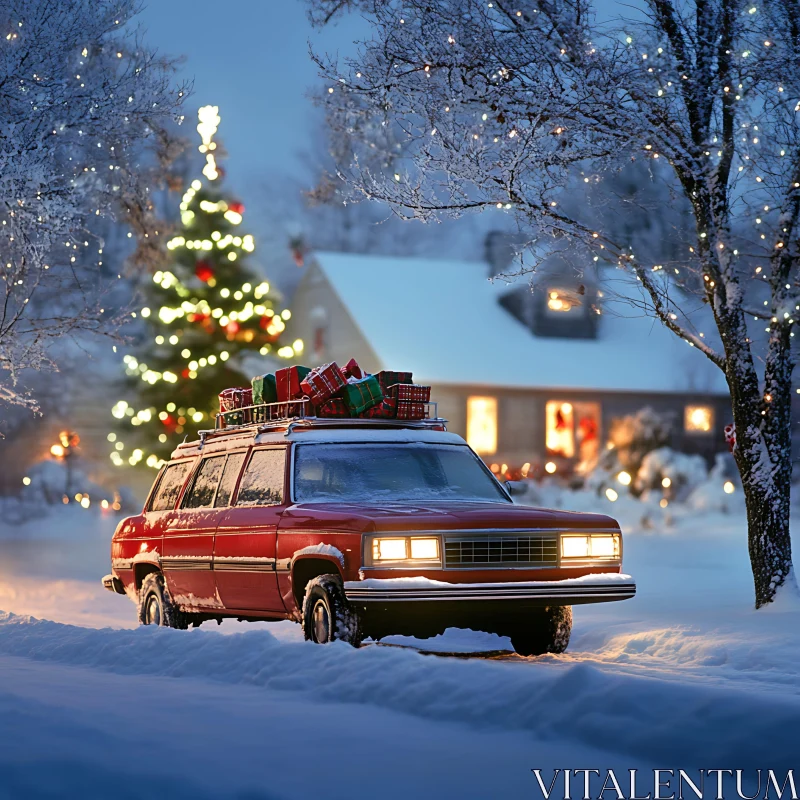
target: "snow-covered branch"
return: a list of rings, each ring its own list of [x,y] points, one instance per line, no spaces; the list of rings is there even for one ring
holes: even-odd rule
[[[0,10],[0,242],[0,379],[3,383],[1,400],[35,407],[35,400],[18,387],[24,370],[53,368],[49,345],[65,335],[111,332],[113,323],[103,304],[103,291],[94,272],[102,263],[103,243],[93,235],[97,220],[124,206],[124,199],[147,194],[147,172],[142,163],[144,146],[169,121],[176,120],[187,87],[172,85],[172,63],[148,50],[131,24],[139,6],[134,0],[8,0]]]

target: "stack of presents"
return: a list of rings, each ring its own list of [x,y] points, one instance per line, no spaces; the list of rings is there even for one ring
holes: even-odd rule
[[[426,405],[430,400],[431,387],[412,384],[411,372],[382,371],[373,375],[363,372],[355,360],[351,359],[342,369],[335,361],[313,369],[302,366],[293,366],[252,378],[252,388],[234,388],[225,390],[219,395],[222,424],[258,423],[281,417],[298,416],[311,416],[333,418],[364,418],[413,420],[426,418]]]

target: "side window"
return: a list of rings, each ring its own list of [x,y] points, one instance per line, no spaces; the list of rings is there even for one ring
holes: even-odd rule
[[[280,504],[283,500],[284,477],[286,450],[282,449],[257,450],[253,453],[243,475],[237,500],[237,506],[275,505]]]
[[[182,507],[188,509],[209,507],[213,505],[216,492],[225,461],[225,456],[210,457],[202,461],[195,477],[194,481],[183,502]]]
[[[222,475],[214,506],[217,507],[224,507],[228,506],[246,453],[236,453],[228,456]]]
[[[150,511],[160,511],[173,509],[178,496],[192,464],[190,460],[168,466],[163,474],[154,497],[150,506]]]

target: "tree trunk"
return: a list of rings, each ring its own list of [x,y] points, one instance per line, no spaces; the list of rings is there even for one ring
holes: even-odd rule
[[[755,604],[757,609],[772,602],[777,590],[792,576],[792,564],[790,530],[791,444],[791,429],[789,421],[777,431],[773,428],[770,438],[773,446],[768,449],[765,439],[763,416],[759,424],[753,424],[753,410],[764,406],[760,396],[753,397],[732,392],[734,420],[736,424],[737,442],[734,453],[741,477],[746,504],[748,527],[748,545],[755,590]]]
[[[764,485],[763,480],[743,482],[747,510],[748,530],[748,544],[755,589],[755,605],[759,608],[773,601],[777,590],[789,579],[792,569],[791,546],[789,527],[789,486],[771,482]]]

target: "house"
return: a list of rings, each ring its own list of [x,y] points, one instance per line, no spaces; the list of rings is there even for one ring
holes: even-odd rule
[[[334,360],[342,364],[352,356],[370,373],[385,368],[413,371],[415,383],[431,384],[439,415],[449,420],[447,428],[465,437],[495,470],[552,462],[550,469],[572,468],[591,461],[605,445],[613,420],[647,407],[674,415],[672,446],[710,459],[725,448],[723,428],[732,419],[724,374],[696,350],[635,307],[643,288],[616,269],[591,284],[578,284],[558,258],[541,275],[537,292],[524,285],[487,280],[496,270],[483,262],[328,253],[310,254],[293,302],[293,333],[306,343],[304,361],[311,366]]]

